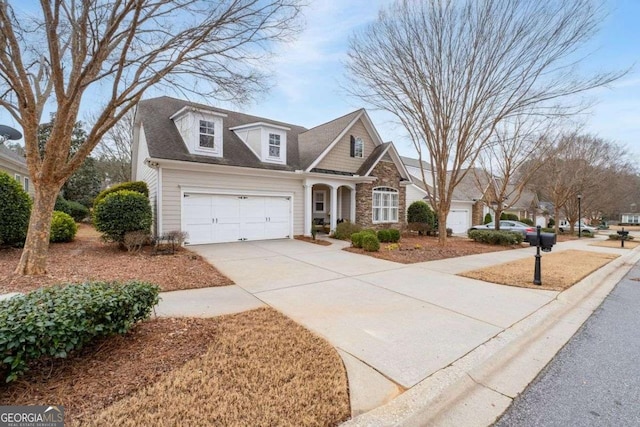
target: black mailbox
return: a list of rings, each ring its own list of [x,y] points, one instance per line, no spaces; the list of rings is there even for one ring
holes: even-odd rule
[[[540,233],[540,242],[538,242],[538,237],[537,233],[527,233],[527,237],[531,247],[532,246],[536,247],[539,245],[542,251],[547,252],[551,252],[552,248],[556,243],[556,234],[552,233]]]
[[[620,230],[616,232],[620,237],[621,239],[626,240],[628,238],[629,232],[630,231]]]

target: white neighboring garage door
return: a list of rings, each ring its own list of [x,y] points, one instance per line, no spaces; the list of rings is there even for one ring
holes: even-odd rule
[[[185,193],[183,199],[183,230],[188,233],[187,244],[198,244],[231,242],[245,240],[259,240],[285,238],[290,237],[291,223],[291,198],[283,196],[219,195],[192,193]]]
[[[447,228],[451,228],[454,233],[465,233],[470,227],[468,221],[469,211],[465,209],[451,209],[447,217]]]

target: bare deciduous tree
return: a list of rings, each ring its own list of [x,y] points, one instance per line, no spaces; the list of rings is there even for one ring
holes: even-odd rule
[[[530,115],[526,115],[505,120],[496,126],[494,134],[481,151],[478,157],[479,168],[474,169],[476,181],[480,187],[489,181],[493,183],[485,195],[485,202],[490,205],[494,212],[496,230],[500,229],[500,219],[502,212],[516,205],[541,166],[550,144],[549,133],[555,121]]]
[[[298,0],[223,0],[214,2],[201,0],[122,0],[111,2],[96,0],[73,1],[69,0],[40,1],[40,11],[24,10],[4,0],[0,0],[0,83],[4,88],[0,95],[0,106],[6,109],[23,128],[29,170],[35,190],[35,196],[26,244],[19,264],[16,269],[17,274],[45,274],[51,216],[58,190],[112,127],[133,108],[150,87],[163,83],[176,90],[206,96],[244,101],[265,88],[264,61],[271,50],[272,42],[287,39],[296,32],[300,5]],[[69,149],[73,127],[82,103],[96,106],[96,119],[83,144],[71,156]],[[38,152],[37,131],[43,111],[48,104],[53,104],[56,115],[44,154]]]
[[[581,106],[559,103],[568,97],[608,83],[620,77],[624,73],[610,73],[580,78],[573,70],[580,61],[579,50],[595,33],[601,20],[601,7],[593,0],[558,1],[554,0],[423,0],[419,1],[397,0],[393,5],[381,11],[377,21],[351,38],[347,64],[350,82],[347,91],[376,108],[388,111],[403,125],[421,157],[425,147],[430,161],[434,189],[429,196],[438,216],[440,243],[446,243],[445,228],[453,191],[494,133],[497,125],[507,119],[528,114],[543,116],[569,114]]]
[[[131,110],[126,114],[110,129],[106,133],[96,147],[93,154],[96,156],[99,162],[99,167],[103,173],[105,183],[109,184],[129,181],[131,177],[131,152],[133,136],[134,112]]]

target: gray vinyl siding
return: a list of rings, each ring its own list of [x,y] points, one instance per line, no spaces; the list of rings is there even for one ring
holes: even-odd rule
[[[162,231],[181,230],[181,187],[192,187],[210,190],[214,194],[216,190],[237,192],[237,194],[250,193],[284,193],[293,195],[293,227],[295,236],[304,234],[304,194],[302,180],[297,178],[290,177],[272,177],[230,174],[217,172],[190,171],[182,169],[171,169],[163,167],[162,172],[162,207],[163,211],[162,224]]]
[[[132,179],[146,182],[149,188],[149,197],[153,213],[153,222],[152,229],[155,235],[158,231],[157,227],[158,207],[157,202],[158,174],[158,170],[148,166],[144,162],[149,156],[149,155],[144,128],[142,127],[139,134],[139,142],[136,163],[137,161],[136,172],[136,176]]]
[[[15,178],[16,174],[20,176],[20,184],[24,189],[24,179],[25,177],[29,178],[29,195],[34,196],[34,188],[33,183],[30,178],[28,174],[28,170],[26,166],[22,167],[17,166],[14,162],[5,159],[0,156],[0,171],[7,173],[10,177]]]
[[[407,209],[414,202],[420,200],[424,201],[429,204],[428,200],[424,199],[427,195],[416,186],[412,184],[406,186],[406,205]]]
[[[365,127],[361,118],[348,131],[323,159],[319,163],[316,167],[322,169],[334,170],[355,173],[369,156],[375,148],[375,144]],[[364,151],[362,158],[350,157],[350,137],[352,134],[355,138],[359,137],[363,139]]]

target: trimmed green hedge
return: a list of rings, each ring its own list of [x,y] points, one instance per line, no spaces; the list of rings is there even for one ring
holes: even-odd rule
[[[89,216],[89,209],[81,203],[74,201],[70,201],[63,198],[59,196],[56,200],[54,208],[55,211],[63,212],[71,216],[76,222],[80,222]]]
[[[533,226],[534,224],[533,220],[528,218],[520,218],[519,221],[530,226]]]
[[[52,215],[51,229],[50,234],[49,241],[53,243],[64,242],[69,242],[73,240],[77,232],[78,228],[73,218],[66,213],[58,211],[54,211]]]
[[[0,364],[0,373],[6,377],[6,382],[14,381],[27,370],[30,362],[45,358],[66,358],[70,352],[78,350],[96,338],[117,334],[124,334],[136,323],[149,317],[153,307],[159,302],[159,288],[155,285],[139,282],[119,283],[95,282],[81,284],[43,288],[24,295],[20,295],[0,302],[0,353],[2,357]]]
[[[616,233],[617,234],[610,234],[608,237],[609,240],[614,240],[618,241],[621,240],[621,236]],[[634,239],[634,236],[633,236],[629,234],[629,235],[626,236],[625,241],[629,241]]]
[[[375,235],[368,233],[364,233],[362,239],[362,248],[366,251],[371,252],[378,251],[380,248],[380,243],[378,239]]]
[[[522,243],[524,237],[521,233],[506,231],[484,230],[472,230],[468,232],[468,237],[477,242],[485,243],[495,245],[501,245],[505,246],[518,244]]]
[[[380,243],[397,243],[400,239],[401,236],[399,230],[393,229],[382,229],[377,232],[377,237]]]
[[[117,192],[109,194],[101,200],[94,208],[94,223],[97,230],[102,233],[105,239],[117,242],[123,243],[125,234],[131,231],[142,231],[149,232],[152,224],[152,211],[148,197],[138,192],[126,190],[122,190]]]
[[[93,205],[95,209],[98,203],[108,195],[116,192],[124,190],[133,191],[140,193],[147,197],[149,196],[149,191],[148,187],[146,183],[142,181],[132,181],[118,184],[104,190],[95,197]]]
[[[503,212],[502,214],[501,212],[500,220],[506,220],[515,221],[519,221],[519,217],[515,214],[507,213]]]
[[[349,240],[352,234],[361,231],[361,226],[357,224],[345,221],[337,224],[335,231],[331,237],[342,240]]]
[[[0,172],[0,245],[23,245],[26,238],[29,223],[31,208],[31,200],[29,196],[15,179],[4,172]]]
[[[419,223],[426,224],[432,229],[434,228],[435,220],[435,214],[429,205],[425,202],[421,200],[412,202],[407,211],[407,223]]]

